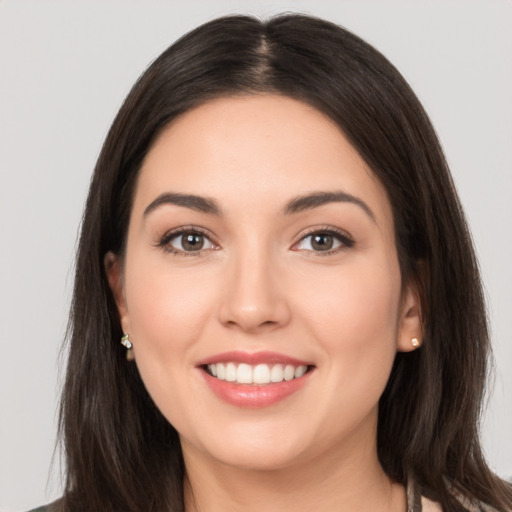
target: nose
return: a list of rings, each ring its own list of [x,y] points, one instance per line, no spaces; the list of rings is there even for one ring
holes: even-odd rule
[[[248,333],[254,333],[274,330],[287,324],[292,316],[286,296],[287,288],[283,278],[282,273],[271,254],[262,250],[240,253],[229,264],[229,270],[219,309],[219,316],[221,323],[227,327],[238,329]]]

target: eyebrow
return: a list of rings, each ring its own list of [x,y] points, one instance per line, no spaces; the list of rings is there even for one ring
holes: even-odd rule
[[[203,213],[211,214],[219,216],[221,215],[221,210],[215,200],[197,195],[176,193],[164,193],[159,196],[147,206],[144,212],[144,216],[146,216],[151,212],[160,206],[166,204],[170,204],[184,207]]]
[[[362,209],[375,223],[376,219],[375,215],[371,209],[364,201],[357,197],[342,191],[328,192],[320,191],[298,197],[293,199],[286,204],[283,211],[285,215],[293,214],[303,211],[312,209],[331,203],[338,202],[351,203],[356,205]]]
[[[351,203],[358,206],[376,223],[375,214],[365,202],[359,198],[350,194],[341,191],[329,192],[323,192],[319,191],[304,195],[294,198],[287,203],[283,210],[283,215],[289,215],[316,208],[330,203],[339,202]],[[144,211],[144,217],[161,205],[170,204],[185,207],[203,213],[221,216],[222,212],[216,201],[210,198],[190,194],[172,193],[171,192],[162,194],[149,204]]]

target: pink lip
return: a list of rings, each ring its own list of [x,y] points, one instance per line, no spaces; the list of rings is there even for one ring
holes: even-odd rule
[[[273,383],[262,385],[237,384],[218,379],[210,375],[205,371],[201,371],[206,383],[217,397],[230,404],[238,407],[249,408],[261,408],[273,405],[293,394],[303,387],[309,379],[311,372],[308,372],[301,377],[288,381],[283,381],[279,383]]]
[[[212,356],[198,362],[196,366],[204,366],[210,364],[223,363],[227,362],[244,363],[251,365],[264,364],[289,364],[295,366],[311,366],[312,363],[274,352],[264,351],[253,353],[249,353],[241,351],[230,351]]]
[[[301,377],[286,381],[261,385],[239,384],[215,378],[205,371],[204,367],[209,364],[225,362],[245,363],[250,365],[265,364],[290,364],[296,366],[312,366],[311,363],[273,352],[258,352],[253,354],[239,351],[232,351],[215,355],[200,361],[197,365],[206,383],[216,396],[228,403],[235,406],[245,408],[262,408],[276,404],[298,391],[309,381],[310,375],[314,372],[309,371]]]

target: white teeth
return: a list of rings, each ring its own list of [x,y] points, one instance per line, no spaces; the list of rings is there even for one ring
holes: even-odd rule
[[[268,365],[264,364],[259,364],[254,368],[253,373],[253,382],[257,384],[266,384],[270,383],[270,370]]]
[[[272,367],[272,368],[270,372],[270,378],[271,382],[275,383],[278,382],[282,382],[284,378],[284,369],[282,365],[281,364],[277,364]]]
[[[225,368],[224,364],[220,363],[217,363],[216,367],[217,369],[217,378],[221,380],[225,380]]]
[[[219,363],[207,365],[209,373],[220,380],[224,380],[241,384],[257,384],[262,385],[272,383],[278,383],[284,380],[287,381],[302,377],[307,371],[307,365],[298,366],[277,364],[272,365],[260,364],[253,366],[243,363],[237,364],[233,362],[227,363]]]
[[[237,369],[235,364],[233,363],[228,363],[225,368],[225,380],[231,382],[235,382],[237,379]]]
[[[251,384],[253,381],[252,369],[250,365],[242,363],[243,364],[239,364],[237,371],[237,376],[236,380],[238,383],[245,384]]]
[[[303,366],[296,367],[294,377],[297,378],[298,378],[302,376],[306,373],[307,369],[307,366]]]
[[[289,381],[293,379],[295,375],[295,367],[291,365],[286,365],[284,371],[284,379],[287,381]]]

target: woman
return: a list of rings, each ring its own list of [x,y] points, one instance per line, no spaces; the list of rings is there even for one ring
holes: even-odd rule
[[[429,120],[406,82],[385,58],[360,39],[329,22],[291,14],[262,22],[249,17],[226,17],[203,25],[174,44],[150,66],[129,94],[108,135],[96,167],[82,224],[70,325],[70,353],[60,420],[68,464],[66,494],[51,510],[312,510],[511,510],[512,490],[489,470],[480,450],[477,427],[489,349],[485,312],[477,266],[464,218],[441,150]]]

